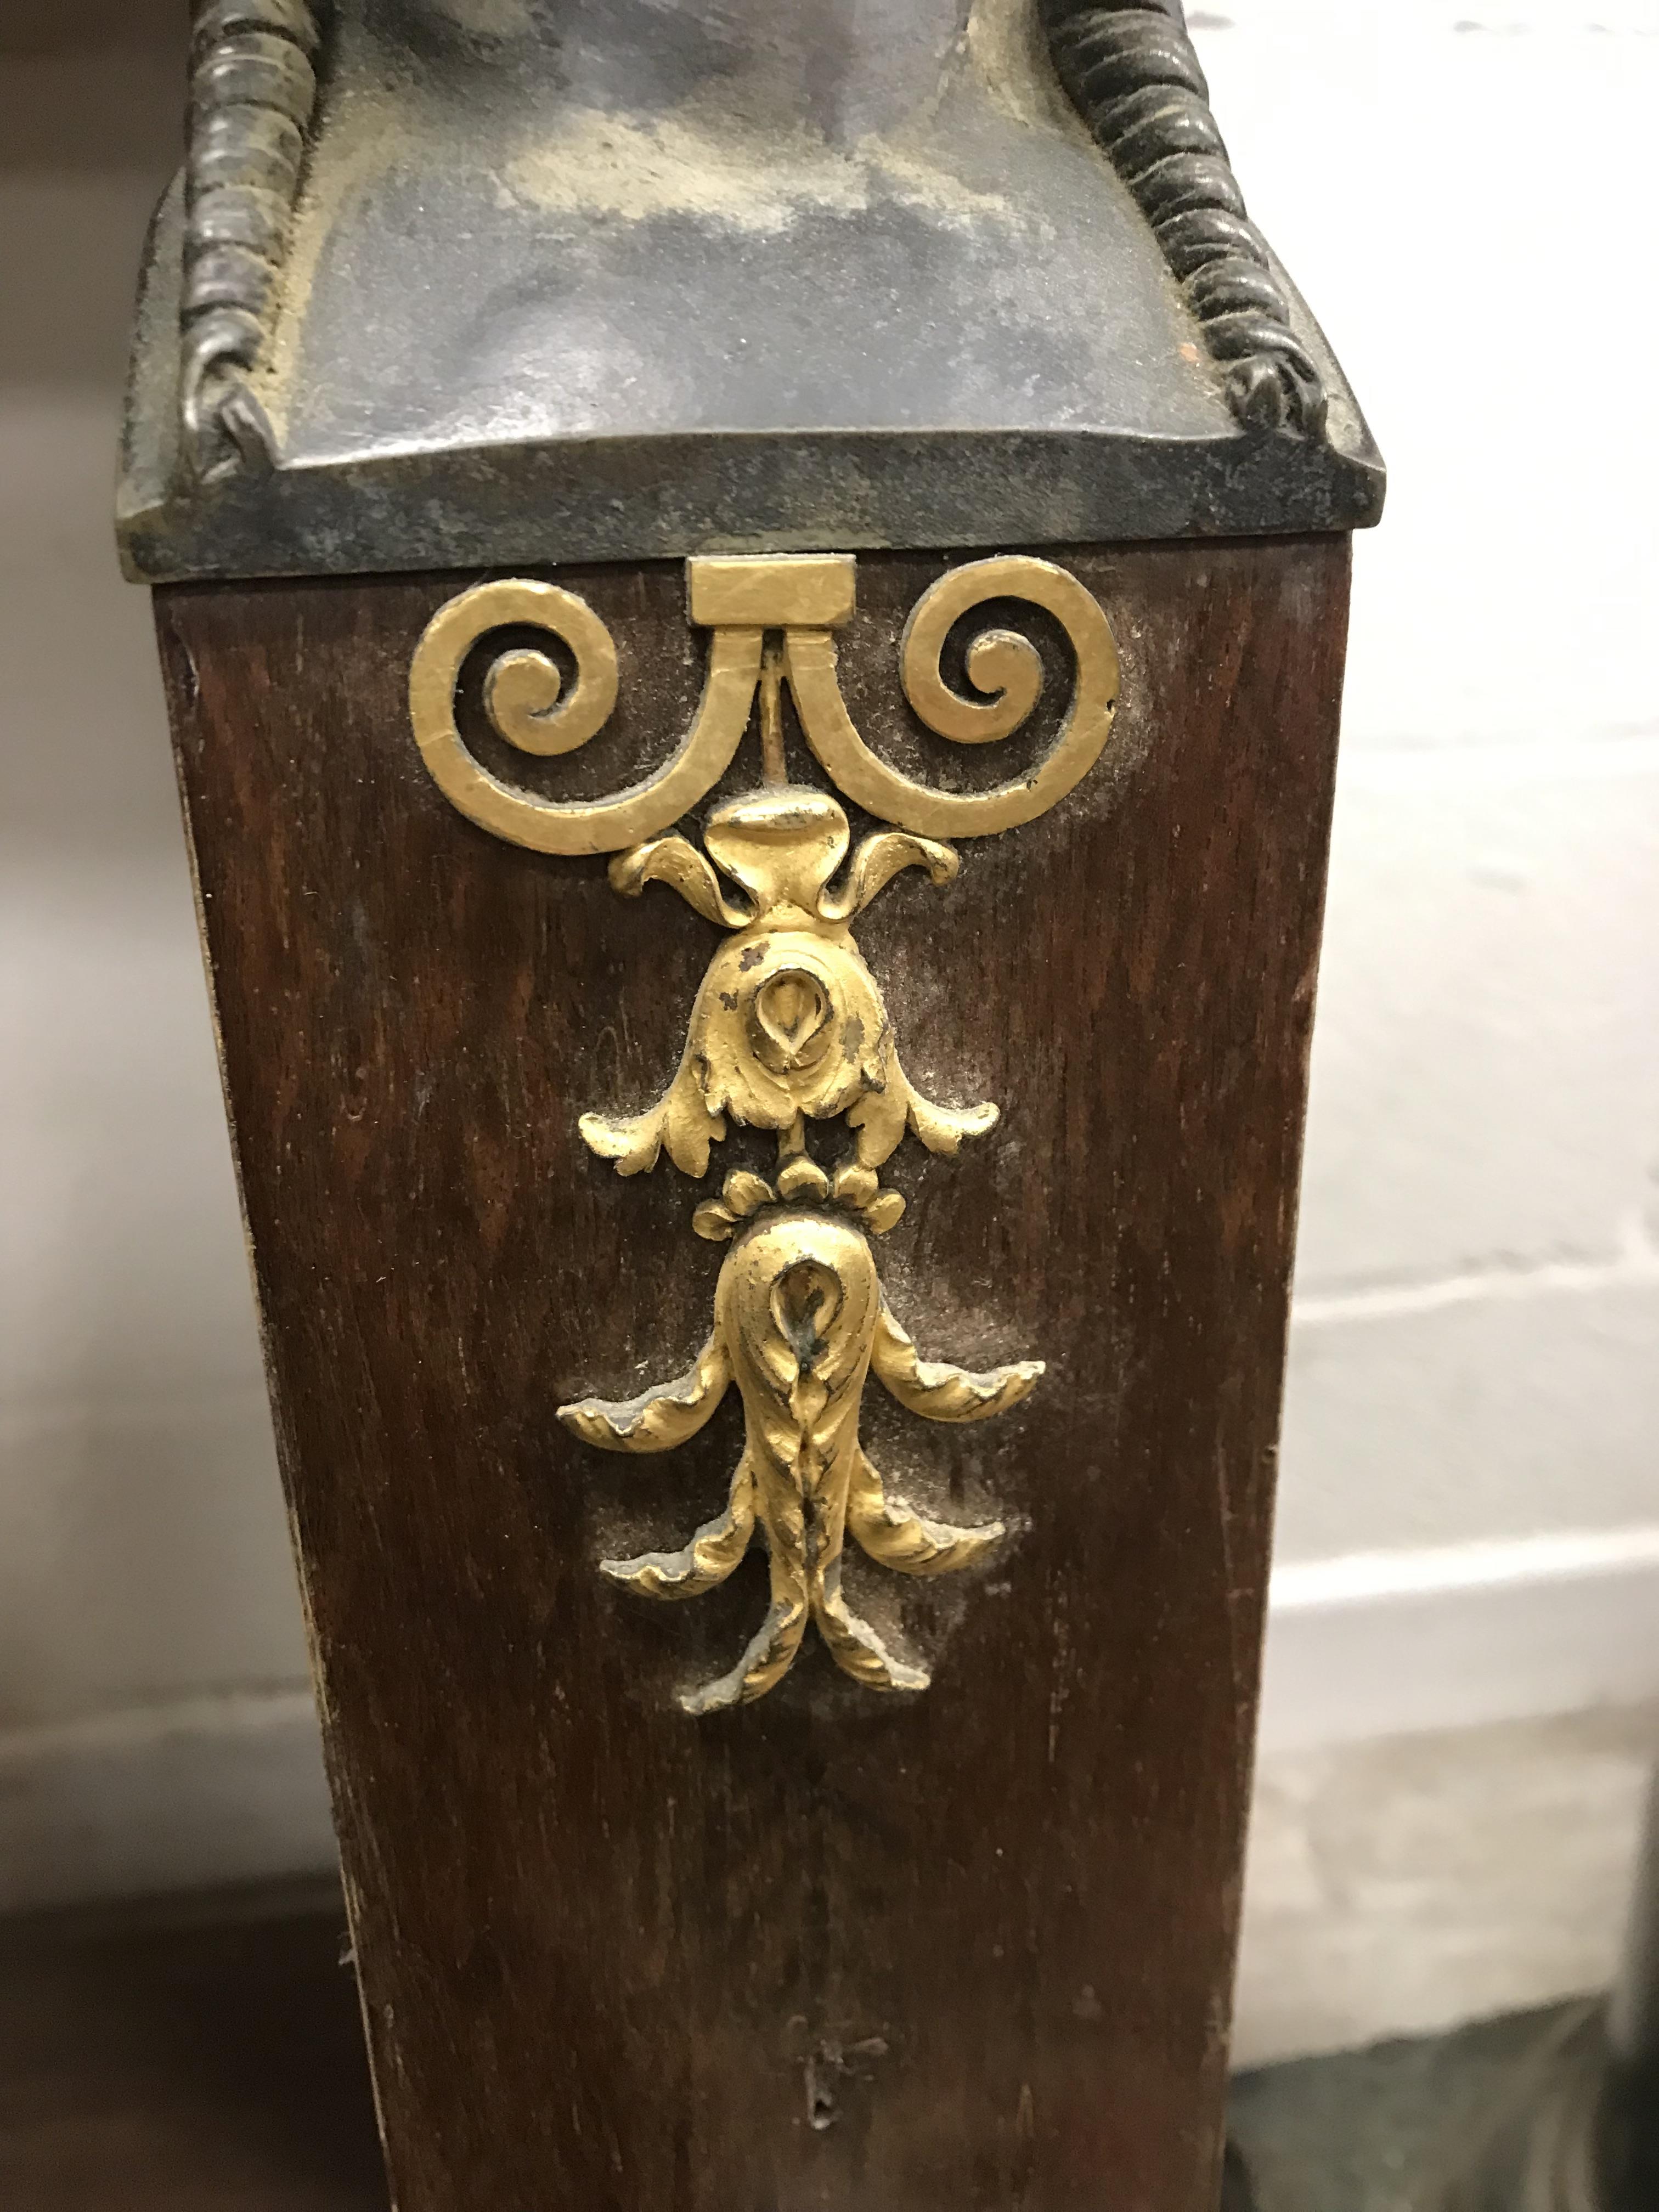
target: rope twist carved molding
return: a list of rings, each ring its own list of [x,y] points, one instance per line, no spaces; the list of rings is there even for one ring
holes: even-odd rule
[[[1064,87],[1145,215],[1194,314],[1211,354],[1224,367],[1227,399],[1241,422],[1316,436],[1323,431],[1327,401],[1320,370],[1290,325],[1288,302],[1270,264],[1264,240],[1251,222],[1208,102],[1208,87],[1186,29],[1181,0],[1041,0],[1053,58]]]
[[[664,767],[610,799],[562,805],[519,788],[483,767],[460,736],[454,697],[464,662],[490,631],[531,623],[554,631],[576,662],[568,690],[549,656],[519,647],[498,655],[484,681],[485,708],[500,737],[533,756],[570,752],[601,728],[617,696],[615,642],[587,604],[558,586],[514,579],[474,586],[434,615],[410,660],[410,721],[429,773],[456,809],[495,835],[544,854],[612,853],[611,884],[627,896],[661,881],[726,936],[712,957],[690,1011],[680,1065],[663,1095],[643,1112],[583,1114],[583,1141],[624,1176],[652,1171],[665,1152],[678,1171],[702,1179],[734,1123],[776,1136],[772,1176],[735,1168],[691,1217],[697,1235],[730,1246],[715,1287],[714,1330],[688,1371],[625,1401],[587,1398],[560,1408],[560,1419],[585,1442],[625,1453],[665,1451],[699,1431],[733,1384],[744,1407],[745,1441],[724,1510],[679,1549],[600,1562],[604,1573],[642,1596],[669,1601],[707,1592],[732,1572],[760,1530],[770,1565],[770,1607],[733,1668],[681,1698],[687,1711],[702,1714],[764,1695],[792,1665],[811,1622],[840,1668],[868,1688],[916,1692],[930,1679],[851,1609],[841,1584],[846,1538],[888,1569],[927,1577],[971,1565],[1005,1534],[1001,1522],[962,1528],[933,1522],[891,1497],[860,1440],[862,1393],[872,1373],[905,1408],[936,1423],[975,1422],[1015,1407],[1043,1373],[1041,1360],[1022,1360],[982,1373],[921,1358],[884,1297],[870,1241],[898,1224],[905,1201],[878,1174],[908,1133],[941,1156],[996,1126],[995,1104],[950,1108],[927,1099],[905,1076],[884,996],[853,936],[852,923],[902,871],[918,867],[940,889],[957,877],[958,854],[936,834],[990,835],[1036,818],[1077,785],[1107,743],[1116,705],[1119,657],[1107,616],[1074,576],[1027,556],[983,560],[946,573],[917,603],[900,645],[900,679],[915,713],[942,737],[972,745],[999,742],[1028,720],[1042,691],[1042,663],[1030,641],[1010,629],[985,630],[967,647],[968,697],[945,684],[939,655],[957,623],[986,602],[1026,601],[1060,623],[1074,659],[1073,695],[1058,738],[1027,775],[975,794],[935,792],[881,761],[854,728],[838,686],[833,632],[853,617],[854,562],[844,555],[704,558],[688,562],[690,617],[713,632],[702,696],[691,727]],[[847,811],[830,793],[787,780],[781,704],[787,686],[811,751],[849,798],[893,825],[853,843]],[[763,784],[710,810],[699,846],[671,828],[726,771],[751,721],[757,700]],[[841,1121],[851,1142],[831,1164],[813,1158],[809,1129]]]
[[[319,42],[316,19],[307,0],[202,0],[194,16],[185,180],[179,406],[185,461],[204,483],[275,463],[276,442],[267,414],[248,383],[273,319],[317,89],[313,60]]]

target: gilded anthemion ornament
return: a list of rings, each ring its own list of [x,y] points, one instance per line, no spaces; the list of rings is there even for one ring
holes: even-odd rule
[[[668,1450],[699,1431],[733,1383],[744,1407],[744,1443],[724,1510],[678,1549],[600,1563],[612,1579],[651,1599],[690,1598],[726,1579],[761,1530],[770,1565],[770,1607],[734,1667],[681,1700],[695,1714],[753,1700],[771,1688],[793,1663],[811,1621],[841,1668],[872,1689],[919,1692],[928,1682],[849,1607],[841,1581],[848,1535],[878,1564],[909,1575],[941,1575],[981,1559],[1004,1533],[1000,1522],[967,1528],[931,1522],[890,1497],[860,1440],[860,1401],[871,1372],[908,1410],[935,1422],[979,1421],[1020,1402],[1043,1371],[1038,1359],[978,1373],[922,1358],[884,1297],[871,1241],[896,1225],[904,1202],[878,1173],[908,1131],[931,1152],[950,1154],[996,1123],[994,1103],[957,1110],[929,1101],[908,1079],[882,990],[856,945],[852,924],[901,870],[921,867],[941,888],[958,872],[950,837],[991,835],[1036,818],[1075,786],[1101,753],[1116,705],[1118,654],[1104,611],[1073,576],[1026,556],[984,560],[947,572],[917,604],[900,646],[900,679],[913,710],[936,733],[967,744],[1002,739],[1028,720],[1042,689],[1042,663],[1029,639],[1006,629],[982,632],[965,654],[971,699],[950,690],[939,671],[945,636],[962,617],[988,600],[1023,600],[1045,609],[1064,629],[1075,662],[1072,701],[1055,744],[1029,775],[978,793],[938,793],[871,752],[851,723],[838,685],[834,634],[853,616],[854,564],[848,556],[700,558],[688,563],[690,618],[713,632],[703,695],[690,731],[657,775],[607,800],[562,805],[505,783],[470,754],[455,723],[454,690],[465,657],[489,631],[532,623],[561,636],[577,664],[568,691],[548,658],[520,648],[498,657],[485,684],[486,708],[502,737],[542,757],[573,750],[604,725],[617,696],[617,658],[609,633],[585,602],[554,586],[518,580],[481,585],[450,601],[428,624],[410,667],[411,716],[423,758],[451,802],[495,834],[544,853],[612,852],[611,883],[627,896],[661,881],[726,933],[696,994],[678,1073],[646,1111],[584,1114],[583,1139],[625,1176],[652,1170],[664,1153],[681,1173],[701,1179],[732,1123],[775,1133],[778,1157],[770,1177],[736,1169],[691,1217],[699,1236],[730,1244],[716,1284],[713,1330],[690,1370],[627,1401],[584,1399],[559,1415],[586,1442],[627,1453]],[[787,685],[812,753],[845,795],[890,827],[852,845],[847,812],[830,793],[785,780],[781,693]],[[725,774],[752,718],[757,693],[763,785],[712,809],[699,847],[671,829]],[[843,1158],[825,1167],[808,1150],[808,1125],[838,1124],[847,1132]]]

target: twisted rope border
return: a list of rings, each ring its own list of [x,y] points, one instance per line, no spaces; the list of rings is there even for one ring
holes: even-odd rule
[[[1224,366],[1226,398],[1240,422],[1256,428],[1316,437],[1324,430],[1327,398],[1319,368],[1291,327],[1288,303],[1269,264],[1265,241],[1251,222],[1208,102],[1208,86],[1187,32],[1180,0],[1038,0],[1053,60],[1065,89],[1149,222],[1213,357]]]
[[[269,468],[276,458],[269,416],[248,384],[265,337],[286,253],[317,89],[313,58],[319,44],[317,21],[307,0],[199,0],[193,22],[186,161],[179,401],[185,460],[199,480],[211,482],[246,468]]]

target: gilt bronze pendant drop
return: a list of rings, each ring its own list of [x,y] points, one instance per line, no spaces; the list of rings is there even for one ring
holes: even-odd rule
[[[980,793],[939,793],[910,780],[868,748],[850,720],[838,685],[833,631],[853,616],[854,563],[848,556],[697,558],[688,563],[690,617],[713,630],[703,697],[690,732],[662,770],[609,800],[562,805],[514,787],[481,766],[454,719],[454,689],[465,657],[489,631],[529,621],[556,632],[577,662],[568,690],[546,657],[519,648],[498,657],[485,684],[485,702],[499,733],[537,755],[571,751],[602,727],[617,696],[617,654],[608,631],[583,601],[554,586],[511,581],[479,585],[439,610],[417,648],[410,678],[412,721],[427,766],[455,805],[495,833],[545,853],[614,851],[610,880],[625,896],[660,880],[728,935],[714,954],[691,1007],[679,1069],[657,1103],[636,1115],[595,1109],[581,1116],[584,1141],[625,1176],[651,1171],[662,1155],[697,1179],[733,1123],[775,1133],[778,1159],[771,1178],[735,1169],[692,1215],[697,1235],[731,1245],[716,1285],[713,1331],[688,1371],[627,1401],[580,1400],[559,1415],[585,1441],[624,1453],[668,1450],[697,1433],[735,1382],[746,1434],[726,1508],[678,1550],[602,1561],[605,1574],[647,1598],[690,1598],[725,1580],[761,1530],[769,1558],[770,1607],[734,1668],[680,1700],[694,1714],[749,1702],[772,1688],[792,1664],[811,1621],[839,1667],[870,1689],[919,1692],[929,1680],[850,1607],[841,1582],[848,1535],[875,1562],[911,1576],[938,1576],[980,1559],[1005,1532],[1000,1522],[969,1528],[933,1522],[891,1497],[860,1440],[860,1400],[871,1373],[911,1413],[945,1424],[985,1419],[1020,1402],[1043,1372],[1036,1358],[978,1373],[921,1358],[883,1294],[871,1241],[897,1224],[905,1202],[878,1175],[908,1130],[932,1153],[951,1155],[998,1121],[996,1104],[950,1109],[925,1097],[907,1078],[884,996],[853,935],[852,923],[900,871],[917,866],[944,888],[960,866],[947,836],[989,835],[1036,818],[1074,787],[1105,745],[1116,703],[1119,662],[1109,621],[1092,597],[1066,571],[1035,557],[990,559],[946,572],[913,611],[901,647],[901,680],[913,709],[934,732],[966,744],[999,741],[1027,721],[1042,690],[1042,665],[1030,641],[1006,628],[982,631],[964,657],[972,699],[945,684],[939,661],[951,627],[986,600],[1023,600],[1047,611],[1064,629],[1076,664],[1071,706],[1053,749],[1028,775]],[[848,813],[830,793],[785,781],[780,694],[787,684],[811,751],[848,796],[892,826],[852,843]],[[726,770],[748,726],[757,692],[764,783],[711,811],[699,848],[670,829]],[[829,1166],[811,1157],[808,1127],[838,1123],[847,1133],[844,1156]]]

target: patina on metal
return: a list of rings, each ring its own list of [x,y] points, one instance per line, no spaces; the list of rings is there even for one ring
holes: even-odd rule
[[[154,225],[144,271],[118,505],[123,557],[137,579],[404,570],[762,550],[1023,544],[1350,529],[1377,519],[1383,477],[1363,419],[1315,324],[1243,211],[1176,4],[1079,6],[1073,0],[894,0],[880,9],[835,10],[769,0],[574,0],[555,10],[500,0],[211,0],[200,10],[187,172]]]
[[[1315,435],[1326,427],[1328,398],[1322,365],[1296,331],[1289,292],[1275,273],[1267,244],[1251,222],[1208,101],[1208,86],[1185,28],[1181,0],[1041,0],[1054,59],[1066,88],[1146,216],[1216,359],[1224,364],[1227,401],[1243,422]]]
[[[195,15],[183,229],[179,410],[181,465],[203,483],[274,465],[276,434],[252,384],[275,315],[316,92],[317,22],[307,0],[204,0]]]

